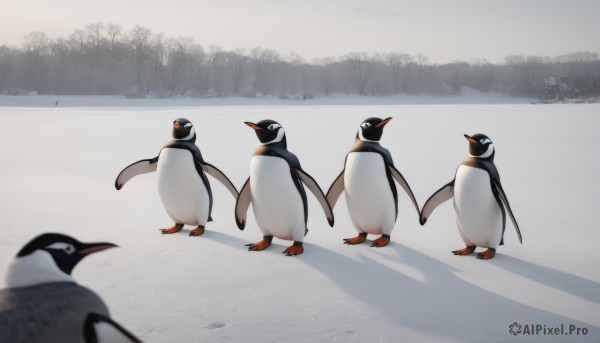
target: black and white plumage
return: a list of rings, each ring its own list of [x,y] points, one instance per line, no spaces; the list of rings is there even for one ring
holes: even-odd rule
[[[115,342],[141,342],[135,336],[109,318],[109,311],[103,300],[96,294],[90,290],[77,284],[71,275],[72,270],[83,259],[93,253],[105,250],[117,246],[111,243],[82,243],[69,236],[53,233],[47,233],[34,238],[21,249],[14,260],[10,263],[6,277],[7,288],[0,290],[0,342],[28,343]],[[97,332],[93,323],[94,318],[107,318],[110,324],[102,325]],[[107,339],[90,339],[94,337]]]
[[[403,176],[395,167],[390,152],[379,144],[385,126],[392,118],[383,119],[372,117],[362,121],[355,138],[355,144],[346,156],[344,168],[332,184],[327,194],[327,198],[333,209],[341,194],[345,193],[348,210],[355,229],[359,232],[359,236],[344,241],[348,244],[357,244],[363,242],[368,234],[382,235],[382,237],[374,241],[372,245],[378,247],[387,245],[398,214],[398,195],[394,180],[396,180],[409,197],[419,216],[420,210],[415,197],[409,185]]]
[[[237,200],[238,193],[237,189],[222,171],[214,166],[204,161],[200,150],[195,143],[196,139],[195,129],[190,121],[180,117],[173,122],[172,140],[162,148],[158,156],[151,159],[140,160],[123,169],[115,181],[115,189],[120,190],[126,182],[137,175],[157,171],[158,177],[158,189],[160,197],[166,212],[175,223],[177,230],[169,229],[163,230],[163,233],[172,233],[180,230],[184,224],[198,226],[192,233],[197,232],[201,235],[207,222],[212,220],[211,216],[213,201],[211,186],[205,174],[209,174],[223,184]]]
[[[243,230],[245,226],[248,207],[252,203],[256,220],[263,234],[264,240],[256,244],[251,244],[249,250],[262,250],[269,245],[273,236],[281,239],[294,241],[294,245],[283,252],[289,255],[296,255],[303,252],[302,244],[304,236],[308,230],[306,226],[308,213],[307,199],[303,184],[312,192],[320,204],[330,225],[333,226],[334,219],[333,214],[324,194],[314,179],[303,170],[297,157],[287,149],[287,142],[284,129],[280,124],[272,120],[263,120],[255,124],[249,122],[245,124],[254,129],[261,144],[253,154],[250,167],[250,175],[241,190],[236,205],[235,215],[238,227]]]
[[[464,159],[456,171],[454,179],[434,193],[426,202],[421,212],[420,222],[423,226],[436,207],[453,197],[454,216],[457,228],[467,248],[452,252],[458,255],[466,255],[472,253],[476,247],[488,248],[489,252],[479,254],[478,258],[492,258],[497,247],[504,244],[503,239],[506,223],[506,214],[507,210],[520,241],[522,244],[522,235],[500,181],[500,175],[494,163],[495,149],[491,139],[483,134],[476,134],[472,136],[464,135],[469,142],[469,156]]]

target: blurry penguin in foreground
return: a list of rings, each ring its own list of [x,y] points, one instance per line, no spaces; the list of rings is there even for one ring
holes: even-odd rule
[[[469,143],[469,155],[460,165],[456,171],[454,179],[436,192],[428,199],[423,208],[419,222],[424,225],[429,217],[437,206],[453,197],[454,201],[454,217],[459,233],[466,245],[463,249],[452,251],[454,255],[471,255],[477,247],[488,248],[483,252],[477,254],[478,259],[493,259],[497,247],[504,244],[503,239],[506,223],[506,208],[521,243],[522,239],[520,230],[501,184],[499,173],[493,161],[495,154],[494,146],[490,138],[482,133],[471,136],[464,134]]]
[[[259,251],[269,247],[274,236],[281,239],[294,241],[293,245],[283,251],[288,257],[303,253],[303,239],[308,230],[306,225],[308,213],[307,199],[303,184],[307,186],[319,202],[331,227],[334,222],[333,213],[321,189],[313,178],[302,169],[298,158],[292,153],[288,151],[285,132],[280,124],[272,120],[263,120],[257,123],[246,122],[245,124],[254,129],[261,144],[255,151],[252,157],[250,165],[250,175],[240,192],[236,206],[235,216],[238,227],[243,230],[245,226],[248,207],[252,203],[256,221],[263,234],[263,241],[248,245],[250,251]]]
[[[327,194],[327,199],[333,209],[340,195],[345,192],[346,201],[350,217],[355,228],[358,232],[358,236],[344,239],[345,244],[359,244],[365,241],[368,234],[381,235],[380,237],[372,241],[371,246],[380,247],[386,246],[390,241],[390,236],[395,224],[398,212],[398,197],[394,179],[398,182],[411,200],[417,211],[418,216],[420,213],[418,204],[410,187],[402,175],[395,167],[390,152],[379,144],[385,125],[393,118],[382,119],[373,117],[363,121],[358,129],[354,145],[346,157],[344,169],[332,184]]]
[[[69,236],[53,233],[47,233],[34,238],[21,249],[14,260],[10,263],[6,277],[7,288],[0,290],[0,342],[23,343],[69,343],[92,342],[104,343],[111,342],[141,342],[138,338],[109,318],[109,311],[101,298],[90,290],[77,284],[71,275],[72,270],[82,259],[94,253],[115,247],[113,243],[82,243]]]
[[[184,224],[196,226],[188,235],[193,236],[198,236],[203,234],[208,221],[212,220],[211,215],[213,198],[210,184],[205,173],[210,175],[222,183],[231,193],[236,200],[238,196],[238,192],[227,176],[214,166],[205,162],[199,149],[195,143],[196,135],[194,127],[190,121],[181,117],[173,122],[172,139],[161,149],[159,155],[151,159],[146,159],[135,162],[121,171],[115,182],[115,189],[120,190],[126,182],[137,175],[157,171],[158,177],[158,191],[165,210],[174,223],[173,227],[160,230],[164,235],[179,232],[183,228]]]

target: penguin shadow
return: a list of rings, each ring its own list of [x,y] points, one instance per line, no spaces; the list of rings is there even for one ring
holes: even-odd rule
[[[500,255],[501,258],[496,261],[492,260],[495,266],[499,267],[507,271],[556,289],[587,300],[600,304],[600,283],[577,276],[569,273],[538,265],[513,257],[504,255]]]
[[[246,241],[228,234],[221,232],[207,229],[200,238],[211,240],[221,244],[226,245],[230,247],[237,248],[243,247],[245,244],[249,244]]]
[[[242,250],[248,250],[247,244],[254,243],[260,240],[259,237],[254,240],[243,240],[234,236],[222,232],[211,230],[206,230],[202,237],[230,247]],[[262,251],[254,252],[256,251],[251,251],[248,253],[269,253],[279,255],[281,255],[281,252],[286,249],[287,246],[276,243],[278,242],[273,241],[269,247]]]
[[[572,318],[542,310],[513,300],[479,287],[464,280],[455,275],[459,270],[401,244],[394,243],[384,248],[395,250],[398,259],[390,259],[389,265],[400,264],[411,267],[421,274],[420,280],[396,270],[363,254],[356,259],[346,257],[336,252],[311,244],[306,244],[305,255],[299,260],[321,273],[337,284],[340,289],[365,306],[371,307],[384,316],[402,325],[430,334],[436,334],[462,341],[487,336],[506,339],[509,325],[516,320],[524,319],[538,322],[559,323],[568,323],[596,330],[600,329]],[[481,332],[487,328],[494,328],[492,332]],[[369,328],[356,328],[362,331]]]

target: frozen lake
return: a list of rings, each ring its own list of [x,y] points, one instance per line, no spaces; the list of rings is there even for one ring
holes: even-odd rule
[[[558,326],[587,327],[587,336],[529,336],[527,342],[600,341],[600,211],[600,105],[531,105],[515,104],[439,105],[284,106],[74,107],[66,108],[0,107],[0,193],[0,276],[5,274],[6,266],[23,244],[40,232],[63,232],[84,241],[111,241],[122,247],[86,259],[73,273],[79,283],[99,293],[110,307],[112,317],[147,342],[329,342],[333,341],[382,342],[468,342],[518,340],[509,333],[509,324]],[[310,209],[304,255],[289,258],[280,254],[290,242],[275,239],[273,246],[262,252],[248,252],[244,245],[262,238],[251,210],[246,230],[238,231],[233,215],[235,201],[223,186],[209,176],[215,197],[212,221],[202,237],[188,237],[189,227],[175,235],[161,235],[157,229],[172,226],[158,198],[155,173],[133,178],[120,192],[113,188],[118,171],[136,160],[155,157],[170,137],[172,120],[182,116],[194,122],[204,160],[219,167],[239,189],[248,177],[250,157],[258,143],[254,132],[242,123],[269,118],[279,121],[286,130],[288,147],[325,191],[341,170],[359,124],[368,116],[395,117],[385,128],[381,144],[391,150],[395,164],[411,186],[421,207],[431,194],[453,178],[455,170],[469,150],[463,134],[485,133],[493,140],[502,183],[524,236],[520,246],[511,223],[507,223],[505,242],[492,261],[479,261],[474,256],[454,257],[449,251],[464,247],[453,222],[451,201],[439,207],[423,228],[408,198],[399,187],[399,214],[389,247],[344,246],[341,239],[355,235],[342,195],[335,209],[335,228],[330,228],[312,194],[308,194]]]

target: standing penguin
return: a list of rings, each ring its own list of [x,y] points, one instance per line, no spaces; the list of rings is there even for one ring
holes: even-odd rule
[[[476,247],[482,247],[488,250],[477,254],[477,259],[490,259],[494,257],[497,246],[504,244],[503,239],[506,223],[505,206],[522,245],[522,238],[521,233],[501,184],[498,171],[493,161],[495,154],[495,150],[491,139],[482,133],[471,136],[464,134],[469,143],[469,157],[463,160],[455,174],[455,178],[432,195],[425,204],[421,213],[420,222],[423,226],[436,207],[454,196],[454,217],[459,233],[466,245],[464,249],[452,251],[454,255],[468,255],[474,252]]]
[[[293,245],[283,251],[287,256],[300,255],[303,251],[303,239],[308,230],[306,225],[308,212],[307,199],[303,184],[304,183],[317,199],[324,211],[330,226],[333,226],[334,220],[333,214],[324,194],[314,179],[301,168],[298,158],[292,153],[287,150],[286,136],[283,127],[278,123],[272,120],[263,120],[257,123],[245,122],[249,127],[253,128],[261,144],[255,151],[252,157],[250,167],[250,175],[241,190],[236,205],[235,214],[237,224],[240,230],[244,230],[248,206],[252,203],[256,220],[263,235],[263,240],[254,244],[248,244],[250,251],[259,251],[269,247],[274,236],[281,239],[294,241]]]
[[[172,140],[163,147],[157,157],[138,161],[123,169],[116,179],[115,184],[116,189],[120,190],[127,181],[137,175],[157,171],[158,175],[158,189],[160,197],[166,212],[175,223],[173,227],[160,230],[164,234],[170,234],[180,231],[185,224],[198,226],[190,232],[190,236],[198,236],[203,234],[207,221],[212,221],[211,215],[213,200],[210,184],[206,176],[205,172],[224,184],[236,200],[239,192],[227,177],[219,169],[203,160],[200,150],[195,144],[196,134],[192,123],[182,117],[173,121]]]
[[[109,311],[101,298],[89,289],[78,285],[72,277],[71,272],[78,263],[87,256],[117,246],[111,243],[82,243],[71,237],[62,234],[48,233],[34,238],[22,248],[9,266],[6,278],[7,289],[0,290],[0,342],[25,343],[35,343],[58,342],[65,343],[96,342],[100,343],[111,342],[142,342],[132,334],[108,317]]]
[[[394,227],[398,210],[397,206],[398,200],[394,179],[398,182],[410,198],[419,214],[419,207],[410,187],[402,175],[394,166],[390,152],[379,144],[385,126],[392,118],[383,119],[372,117],[363,121],[358,130],[354,145],[346,157],[344,169],[332,184],[327,194],[327,199],[333,209],[341,193],[345,191],[348,210],[354,226],[359,233],[356,237],[344,239],[345,244],[359,244],[365,241],[368,233],[382,236],[372,241],[371,246],[382,247],[389,243],[391,232]]]

